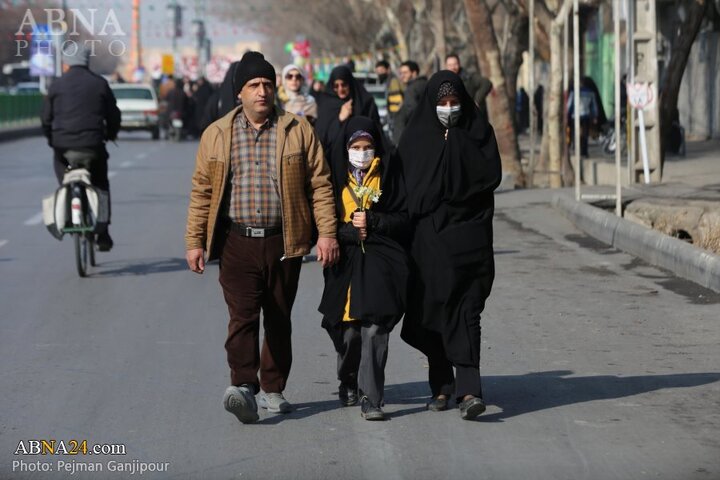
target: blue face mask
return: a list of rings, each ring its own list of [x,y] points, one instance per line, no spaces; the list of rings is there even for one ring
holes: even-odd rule
[[[437,106],[436,109],[437,115],[440,122],[444,127],[448,128],[452,127],[456,125],[462,113],[460,104],[453,106]]]

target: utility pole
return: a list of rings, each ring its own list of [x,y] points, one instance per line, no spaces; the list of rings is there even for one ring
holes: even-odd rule
[[[182,7],[179,5],[177,0],[171,0],[167,6],[168,21],[170,26],[172,42],[172,50],[174,66],[173,71],[175,76],[177,76],[179,59],[178,46],[178,38],[182,36]]]
[[[193,33],[196,40],[196,44],[198,64],[198,72],[199,76],[205,76],[206,70],[206,66],[209,60],[208,54],[209,52],[207,42],[205,23],[205,11],[204,0],[195,0],[195,18],[193,21]]]
[[[530,135],[529,169],[529,176],[528,181],[531,189],[534,181],[535,157],[536,129],[536,118],[537,112],[535,108],[534,96],[535,88],[535,69],[534,71],[535,57],[534,14],[534,0],[529,0],[529,49],[528,53],[529,65],[529,71],[528,92],[530,111],[530,117],[529,121]]]
[[[656,0],[630,0],[632,11],[631,20],[628,24],[628,32],[631,32],[632,55],[631,60],[631,83],[646,85],[651,93],[651,102],[642,109],[642,118],[637,119],[642,121],[633,122],[631,149],[636,153],[638,148],[644,148],[636,142],[641,135],[639,129],[644,127],[644,132],[646,153],[649,166],[651,182],[660,182],[662,176],[660,160],[660,135],[658,89],[656,10]],[[643,165],[633,162],[631,182],[637,182],[643,171]],[[635,119],[634,109],[628,109],[628,113]],[[633,159],[643,158],[643,155],[634,154]]]
[[[140,0],[132,0],[132,13],[131,36],[130,61],[128,71],[126,73],[130,79],[134,79],[135,72],[141,70],[142,66],[142,53],[140,37]]]

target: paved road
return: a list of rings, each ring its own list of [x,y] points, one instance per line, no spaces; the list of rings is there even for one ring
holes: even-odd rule
[[[720,296],[590,240],[548,206],[549,191],[516,192],[497,195],[496,241],[497,280],[483,320],[482,380],[489,409],[477,422],[462,422],[456,410],[440,413],[426,412],[425,360],[393,334],[387,371],[387,423],[362,421],[358,408],[337,408],[333,351],[316,311],[322,287],[321,269],[314,263],[305,264],[294,314],[294,369],[286,393],[298,409],[287,417],[262,414],[260,423],[244,427],[221,408],[221,395],[228,381],[223,348],[227,311],[221,298],[215,264],[201,277],[185,271],[182,236],[195,143],[170,144],[126,135],[111,149],[114,251],[101,255],[91,278],[77,278],[70,241],[54,241],[39,223],[40,197],[55,189],[47,146],[38,137],[0,144],[0,399],[0,478],[68,478],[71,472],[58,472],[58,460],[78,469],[100,463],[103,473],[76,472],[73,478],[127,478],[129,473],[109,472],[113,461],[168,462],[166,473],[145,473],[142,478],[436,479],[440,478],[523,479],[720,479]],[[14,456],[20,442],[33,439],[87,439],[89,444],[125,444],[126,456]],[[47,464],[54,473],[13,472],[14,460],[26,470]]]

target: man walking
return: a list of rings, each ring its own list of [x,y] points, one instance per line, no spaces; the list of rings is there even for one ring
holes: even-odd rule
[[[317,244],[318,259],[324,267],[334,264],[340,256],[336,233],[335,207],[329,173],[320,144],[307,120],[274,107],[275,71],[259,52],[247,52],[234,72],[234,83],[241,104],[208,127],[202,137],[197,154],[185,237],[187,263],[193,272],[204,273],[206,252],[209,260],[220,258],[220,281],[230,315],[226,350],[232,380],[223,397],[223,406],[245,424],[258,420],[256,396],[260,392],[260,406],[274,413],[288,413],[292,407],[283,395],[292,362],[291,339],[291,311],[297,289],[302,257],[310,251],[312,240],[311,218],[315,220],[319,237]],[[261,309],[263,313],[265,337],[261,349],[259,345],[259,321]]]
[[[482,113],[487,116],[487,112],[486,99],[492,90],[493,86],[492,82],[487,78],[481,75],[472,75],[468,74],[467,70],[463,69],[458,54],[451,53],[446,56],[445,63],[445,69],[450,71],[460,76],[469,94]]]
[[[395,119],[393,133],[393,139],[396,145],[399,143],[403,131],[408,124],[413,113],[422,98],[427,80],[426,76],[419,76],[419,65],[413,61],[409,60],[402,63],[399,69],[400,78],[405,86],[405,90],[401,107],[398,112]]]

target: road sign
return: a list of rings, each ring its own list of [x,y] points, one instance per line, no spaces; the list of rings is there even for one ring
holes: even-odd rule
[[[654,91],[649,83],[638,82],[632,83],[628,82],[627,87],[627,93],[629,102],[633,108],[639,109],[643,109],[649,106],[654,100]]]
[[[172,76],[174,73],[174,56],[170,54],[163,54],[162,57],[162,72],[167,75]]]

